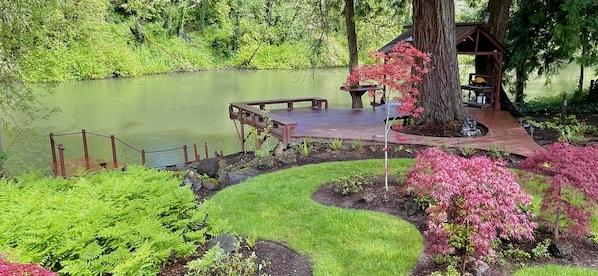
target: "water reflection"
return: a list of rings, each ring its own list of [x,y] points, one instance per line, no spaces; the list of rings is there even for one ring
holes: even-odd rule
[[[36,168],[49,169],[48,161],[52,160],[48,133],[79,132],[83,129],[90,132],[109,136],[113,135],[136,148],[151,151],[181,147],[185,144],[190,147],[195,143],[201,145],[206,141],[210,147],[209,152],[212,157],[214,151],[222,151],[226,154],[240,151],[240,143],[233,123],[228,117],[228,106],[229,102],[292,97],[319,96],[328,99],[331,107],[350,107],[350,96],[339,90],[347,74],[346,68],[331,69],[274,71],[213,71],[183,74],[156,75],[137,78],[70,82],[57,86],[55,95],[42,99],[44,105],[60,107],[61,112],[47,121],[35,122],[35,130],[13,134],[4,138],[5,150],[10,152],[12,157],[5,165],[13,172],[21,171],[30,165]],[[110,142],[88,137],[89,150],[94,157],[112,160]],[[66,157],[83,156],[81,136],[63,136],[58,139],[66,148]],[[130,163],[140,163],[140,154],[133,149],[118,149],[118,158]],[[172,161],[176,162],[183,159],[181,155],[148,157],[148,164],[160,166]],[[202,159],[206,154],[201,150]]]

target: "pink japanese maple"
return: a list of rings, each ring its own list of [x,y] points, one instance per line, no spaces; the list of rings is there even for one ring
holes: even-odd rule
[[[598,202],[598,146],[575,147],[567,143],[553,143],[544,150],[528,158],[521,163],[521,169],[549,176],[549,186],[544,192],[541,208],[541,212],[546,215],[553,216],[555,221],[548,223],[554,230],[554,240],[558,242],[560,227],[568,235],[579,237],[586,237],[590,232],[590,220],[595,213]]]
[[[345,86],[362,83],[385,86],[389,96],[393,91],[398,94],[390,99],[400,101],[401,105],[394,106],[399,114],[410,114],[411,117],[417,117],[422,112],[422,108],[416,106],[418,96],[419,92],[415,85],[423,79],[422,75],[428,72],[428,65],[430,62],[430,54],[421,52],[410,44],[404,41],[400,41],[394,46],[392,51],[387,54],[377,51],[369,54],[374,60],[373,64],[364,65],[356,67],[348,77]],[[373,96],[374,91],[370,91],[370,95]]]
[[[491,159],[484,157],[473,157],[468,159],[448,154],[436,148],[429,148],[417,156],[416,162],[407,174],[405,191],[419,198],[430,200],[430,204],[426,211],[429,215],[428,230],[424,232],[428,245],[425,249],[434,254],[460,254],[462,258],[462,269],[468,256],[474,257],[478,262],[495,259],[496,253],[492,247],[492,243],[499,238],[506,239],[526,239],[533,240],[533,231],[538,225],[529,218],[533,216],[528,209],[531,204],[531,196],[527,195],[516,181],[514,174],[504,167],[504,161]]]
[[[46,269],[36,264],[28,264],[12,263],[7,261],[0,257],[0,275],[13,276],[31,275],[34,276],[54,276],[59,275]]]
[[[421,52],[410,44],[404,41],[400,41],[395,45],[390,53],[374,52],[368,55],[374,59],[373,64],[356,67],[348,77],[345,86],[350,86],[356,84],[364,83],[384,86],[387,94],[387,98],[393,91],[398,94],[390,99],[401,102],[401,105],[392,105],[396,112],[402,116],[409,116],[415,118],[419,116],[423,110],[421,107],[417,107],[417,97],[419,93],[416,84],[422,80],[422,75],[428,72],[428,65],[430,62],[430,54]],[[396,131],[403,127],[401,124],[393,125],[391,121],[389,108],[387,110],[387,117],[385,122],[384,143],[384,164],[385,186],[388,191],[388,153],[389,149],[388,144],[388,135],[392,126]],[[396,136],[400,141],[403,137],[397,132]],[[374,96],[375,91],[371,90],[368,95]]]

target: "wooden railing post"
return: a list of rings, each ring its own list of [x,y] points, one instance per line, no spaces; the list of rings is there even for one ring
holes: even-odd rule
[[[82,129],[81,134],[82,132],[82,139],[83,143],[84,155],[86,167],[87,170],[91,169],[90,168],[89,155],[88,150],[88,146],[86,137],[86,133],[85,129]]]
[[[112,148],[113,164],[114,165],[113,168],[117,168],[118,166],[117,156],[116,153],[115,136],[113,135],[111,135],[111,144]]]
[[[188,157],[188,153],[187,149],[188,151],[187,145],[183,145],[184,157],[184,164],[187,165],[189,164]]]
[[[208,146],[207,142],[204,142],[204,147],[206,156],[205,154],[205,158],[209,158],[208,150]]]
[[[49,134],[50,138],[51,147],[52,159],[52,164],[53,170],[55,174],[58,174],[58,166],[56,154],[54,135],[55,134],[51,133]]]
[[[66,172],[64,156],[64,147],[61,145],[63,144],[58,144],[59,155],[60,161],[60,176],[64,178],[66,178]]]
[[[145,165],[146,163],[146,154],[145,150],[141,150],[141,157],[142,165]]]
[[[200,161],[200,157],[199,156],[197,147],[196,143],[192,144],[194,145],[194,149],[195,161]]]

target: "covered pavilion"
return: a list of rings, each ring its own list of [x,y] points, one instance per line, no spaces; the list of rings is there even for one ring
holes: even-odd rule
[[[489,25],[485,23],[456,23],[456,40],[457,54],[462,54],[480,56],[492,56],[498,68],[495,75],[491,76],[489,85],[492,92],[493,106],[495,110],[500,110],[500,90],[503,55],[509,51],[500,43],[485,29]],[[390,53],[397,42],[402,41],[413,43],[413,29],[409,25],[404,32],[378,50],[379,52]],[[471,88],[472,82],[461,86],[464,89]],[[478,75],[476,72],[470,75],[470,82],[473,81],[472,76]]]

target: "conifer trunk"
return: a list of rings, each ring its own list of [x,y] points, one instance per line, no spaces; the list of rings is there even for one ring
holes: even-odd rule
[[[419,119],[421,123],[434,123],[441,124],[456,120],[462,120],[465,116],[461,93],[457,60],[457,53],[455,40],[456,32],[453,0],[413,0],[413,42],[415,47],[421,51],[431,53],[431,71],[425,75],[423,80],[419,85],[420,92],[418,102],[425,108]]]

